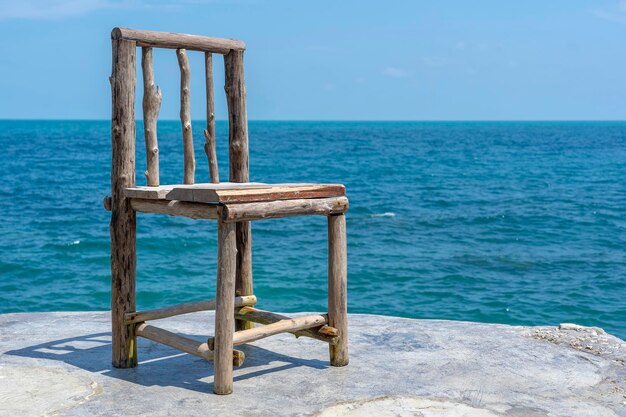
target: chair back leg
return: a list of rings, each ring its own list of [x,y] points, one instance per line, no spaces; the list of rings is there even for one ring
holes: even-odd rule
[[[236,277],[236,295],[241,296],[246,296],[253,295],[252,260],[252,245],[251,222],[247,221],[236,223],[237,256]],[[235,320],[235,328],[237,331],[250,329],[254,327],[254,323],[244,320]]]

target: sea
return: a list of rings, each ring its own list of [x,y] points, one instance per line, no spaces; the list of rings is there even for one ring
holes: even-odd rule
[[[349,312],[420,318],[503,323],[515,325],[555,325],[566,322],[598,327],[626,339],[626,122],[364,122],[250,121],[250,180],[261,182],[316,182],[345,184],[351,207],[347,213]],[[103,207],[103,198],[110,193],[111,150],[109,121],[5,121],[0,121],[0,234],[0,313],[18,312],[106,310],[110,308],[109,213]],[[216,227],[215,222],[139,213],[137,243],[137,303],[140,310],[214,297],[216,270]],[[259,308],[282,312],[326,311],[327,228],[324,217],[314,216],[253,222],[253,275]],[[178,121],[159,121],[161,184],[183,182],[182,134]],[[208,182],[208,165],[202,149],[204,121],[193,123],[197,163],[196,182]],[[227,180],[227,121],[217,122],[218,160],[222,182]],[[145,186],[145,153],[141,122],[137,122],[137,184]]]

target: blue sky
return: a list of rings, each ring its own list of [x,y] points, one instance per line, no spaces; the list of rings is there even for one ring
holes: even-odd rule
[[[0,0],[0,118],[54,118],[107,119],[110,115],[110,31],[114,26],[181,32],[242,39],[247,43],[246,64],[249,118],[291,120],[621,120],[626,119],[626,0],[527,0],[514,2],[498,0],[376,1],[318,1],[122,0]],[[161,119],[178,118],[178,69],[175,53],[169,49],[155,53],[155,77],[164,94]],[[199,120],[205,115],[202,55],[190,52],[192,71],[192,116]],[[225,118],[223,94],[218,85],[216,111],[218,118]],[[223,83],[221,57],[215,63],[217,84]]]

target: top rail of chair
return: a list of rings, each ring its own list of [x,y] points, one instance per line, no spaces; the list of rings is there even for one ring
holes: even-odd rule
[[[122,39],[136,41],[138,46],[165,48],[174,49],[183,49],[225,54],[229,53],[232,50],[245,50],[245,42],[238,40],[176,33],[139,30],[115,27],[112,31],[111,35],[112,39],[117,40]]]

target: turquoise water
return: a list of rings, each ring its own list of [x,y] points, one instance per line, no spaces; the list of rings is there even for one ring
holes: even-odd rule
[[[345,182],[352,207],[348,214],[350,311],[418,317],[536,325],[569,322],[598,326],[626,338],[626,185],[626,122],[587,123],[533,122],[516,123],[310,122],[250,122],[251,179],[270,182]],[[0,312],[107,309],[109,305],[109,215],[102,207],[102,197],[109,193],[110,145],[108,121],[0,121],[0,189],[4,197],[0,207]],[[138,306],[146,308],[212,297],[215,283],[216,226],[211,222],[142,214],[138,215]],[[260,307],[278,311],[325,310],[326,231],[324,218],[314,217],[255,222],[253,226],[254,279]],[[182,181],[182,154],[178,122],[159,123],[162,183],[177,183]],[[227,174],[227,125],[218,122],[218,150],[222,174]],[[206,181],[208,176],[202,149],[201,123],[194,125],[198,160],[197,181]],[[137,146],[138,173],[145,171],[142,136]]]

